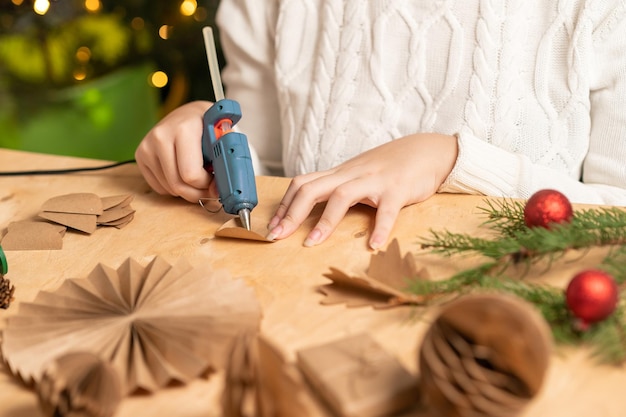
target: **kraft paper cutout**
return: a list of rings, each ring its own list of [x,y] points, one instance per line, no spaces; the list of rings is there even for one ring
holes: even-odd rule
[[[216,231],[215,236],[222,237],[241,239],[258,241],[269,242],[275,242],[272,240],[268,240],[266,237],[268,231],[265,224],[261,225],[256,225],[252,221],[250,232],[242,226],[238,218],[233,218],[225,223]]]
[[[133,195],[124,195],[101,197],[91,193],[72,193],[51,198],[44,203],[38,218],[47,221],[26,220],[12,223],[1,242],[5,250],[62,250],[62,238],[67,228],[89,234],[93,234],[98,227],[114,227],[121,229],[133,220],[135,211],[130,205],[133,199]],[[62,228],[60,235],[51,228],[53,224]]]
[[[103,207],[101,199],[96,194],[90,193],[73,193],[50,198],[42,206],[42,211],[47,212],[54,212],[80,214],[98,215],[103,213]]]
[[[62,249],[63,242],[62,240],[67,228],[61,225],[53,224],[43,221],[26,220],[24,221],[13,222],[9,224],[7,233],[3,238],[1,244],[4,250],[51,250]]]
[[[359,334],[319,346],[306,348],[297,352],[297,362],[300,369],[313,388],[330,406],[336,415],[344,417],[381,416],[393,415],[416,404],[419,397],[417,378],[407,371],[395,357],[386,351],[367,334]]]
[[[102,197],[101,200],[103,210],[109,210],[118,207],[124,207],[129,206],[133,199],[134,199],[133,195],[119,195],[115,196]]]
[[[97,229],[97,215],[93,214],[78,214],[72,213],[50,212],[44,212],[39,212],[39,217],[67,227],[76,230],[91,234]]]
[[[371,256],[367,273],[360,276],[351,276],[335,267],[330,267],[330,272],[323,275],[333,282],[318,288],[325,296],[320,303],[328,305],[342,303],[350,307],[371,306],[375,308],[387,308],[400,305],[411,304],[422,304],[427,301],[428,297],[409,294],[406,290],[410,279],[428,279],[428,271],[424,268],[418,269],[412,254],[408,253],[403,258],[397,239],[393,239],[386,251],[381,251]]]
[[[46,365],[56,358],[73,351],[91,352],[110,362],[120,375],[124,394],[129,394],[141,390],[152,392],[174,381],[185,383],[211,370],[225,368],[231,342],[241,332],[258,330],[261,316],[260,305],[252,288],[240,279],[233,279],[226,271],[210,271],[204,266],[196,269],[183,260],[172,266],[158,256],[145,267],[132,259],[127,259],[117,270],[100,264],[85,278],[67,280],[54,292],[40,290],[33,302],[19,304],[17,314],[9,318],[3,334],[2,355],[13,373],[28,382],[39,383]]]
[[[122,207],[115,207],[105,210],[102,214],[97,216],[97,224],[104,225],[115,223],[121,220],[125,220],[126,219],[135,212],[133,209],[127,206]]]
[[[39,217],[64,225],[69,228],[91,234],[100,226],[111,226],[122,228],[133,219],[134,210],[129,206],[134,197],[130,195],[120,195],[101,198],[95,194],[87,193],[73,193],[51,198],[43,204]]]

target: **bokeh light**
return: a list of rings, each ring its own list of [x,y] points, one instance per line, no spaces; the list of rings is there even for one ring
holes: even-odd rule
[[[77,81],[82,81],[86,79],[87,75],[87,73],[85,69],[83,68],[76,68],[73,72],[73,78]]]
[[[77,50],[75,55],[78,62],[84,63],[90,60],[91,56],[91,51],[88,47],[84,46],[80,46]]]
[[[143,29],[145,25],[145,22],[143,18],[139,17],[134,17],[131,21],[131,28],[138,31]]]
[[[33,9],[37,14],[41,15],[45,15],[47,12],[50,6],[50,2],[47,0],[35,0],[33,7]]]
[[[196,12],[197,6],[197,1],[195,0],[183,0],[183,1],[180,6],[180,13],[185,16],[192,16]]]
[[[100,0],[85,0],[84,5],[85,9],[90,12],[98,12],[102,7]]]
[[[206,8],[202,7],[198,7],[193,17],[193,19],[197,22],[202,22],[206,20],[208,16],[208,12]]]
[[[168,82],[168,77],[166,73],[162,71],[154,71],[150,76],[150,84],[155,87],[160,88],[162,88],[166,86]]]
[[[168,39],[173,29],[173,26],[166,25],[162,25],[159,29],[158,33],[159,33],[160,38],[164,39]]]

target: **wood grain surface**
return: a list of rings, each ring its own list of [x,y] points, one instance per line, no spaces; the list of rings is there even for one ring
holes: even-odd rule
[[[223,213],[211,214],[199,205],[151,192],[134,164],[106,170],[59,175],[0,177],[0,229],[4,234],[9,222],[34,218],[47,199],[67,193],[90,192],[102,197],[123,194],[134,194],[135,219],[125,228],[100,228],[90,235],[69,231],[64,236],[62,250],[38,251],[5,251],[10,270],[6,276],[16,286],[15,299],[9,309],[0,311],[0,329],[4,328],[6,318],[16,313],[20,302],[33,300],[39,290],[55,290],[65,279],[85,277],[99,262],[116,268],[130,256],[145,265],[158,254],[173,263],[182,256],[193,264],[228,270],[234,276],[244,278],[256,291],[263,308],[262,334],[265,341],[285,365],[294,366],[298,350],[364,332],[369,334],[411,372],[417,372],[417,352],[420,340],[428,328],[430,312],[410,307],[376,310],[368,307],[350,308],[341,305],[323,306],[317,286],[330,282],[322,275],[332,266],[349,273],[363,271],[367,266],[372,252],[366,248],[374,216],[374,209],[354,206],[329,240],[318,247],[306,248],[301,244],[321,212],[321,207],[316,208],[304,225],[290,238],[273,243],[216,237],[216,230],[233,217]],[[626,401],[623,392],[626,385],[626,368],[593,364],[584,350],[558,350],[554,353],[545,386],[522,416],[626,416]],[[418,252],[417,240],[428,234],[430,229],[481,234],[487,232],[479,227],[483,220],[478,209],[485,197],[476,196],[437,195],[425,202],[402,210],[393,232],[404,252]],[[115,417],[147,416],[158,417],[207,417],[220,415],[219,398],[222,388],[220,374],[185,385],[169,387],[151,395],[137,395],[125,398]],[[105,165],[105,161],[46,155],[0,149],[0,171],[70,168]],[[2,367],[0,371],[0,417],[40,417],[35,393]],[[289,183],[287,178],[257,177],[259,204],[252,214],[252,221],[256,226],[267,223]],[[563,286],[575,271],[597,262],[601,254],[575,258],[557,271],[537,271],[529,278]],[[418,256],[418,262],[427,267],[436,280],[464,267],[465,263],[444,261],[431,255]],[[321,415],[318,407],[310,404],[309,415]]]

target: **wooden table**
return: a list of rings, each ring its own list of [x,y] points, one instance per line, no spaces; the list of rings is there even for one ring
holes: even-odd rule
[[[0,230],[5,230],[10,222],[34,217],[46,199],[67,193],[89,192],[104,196],[130,193],[134,195],[132,206],[136,211],[134,220],[123,229],[100,228],[92,235],[66,233],[62,251],[6,251],[10,272],[6,275],[16,287],[15,300],[9,309],[0,311],[1,325],[4,329],[6,318],[17,312],[19,302],[32,301],[40,289],[53,290],[65,279],[85,277],[99,262],[116,268],[130,256],[145,264],[158,254],[173,263],[183,256],[192,263],[230,269],[233,276],[242,277],[255,288],[263,308],[262,334],[279,350],[287,364],[293,360],[298,349],[365,331],[402,362],[411,372],[416,372],[416,352],[428,323],[412,318],[414,312],[410,307],[376,310],[368,307],[348,308],[342,305],[322,306],[316,287],[329,281],[322,276],[332,265],[345,271],[364,271],[372,254],[366,247],[375,212],[367,207],[354,206],[327,243],[307,249],[301,244],[320,212],[315,212],[293,237],[273,243],[265,243],[217,238],[214,231],[231,217],[222,213],[210,214],[201,207],[176,198],[157,195],[149,189],[134,164],[108,170],[66,175],[0,177]],[[618,367],[599,366],[591,362],[584,351],[559,351],[554,356],[544,389],[523,415],[532,417],[564,415],[569,417],[594,415],[623,417],[626,413],[623,391],[626,386],[626,370]],[[403,210],[393,232],[404,252],[417,250],[416,241],[431,229],[464,232],[476,231],[483,220],[476,209],[485,199],[474,196],[438,195],[425,202]],[[223,385],[219,376],[197,380],[185,386],[166,388],[152,395],[130,396],[122,402],[116,417],[147,416],[207,417],[221,415],[217,402]],[[40,415],[35,394],[11,376],[5,367],[0,370],[0,417],[35,417]],[[104,165],[102,161],[0,150],[0,170],[52,169]],[[259,204],[252,216],[252,222],[267,222],[289,182],[286,178],[258,177]],[[560,285],[583,265],[579,263],[542,277]],[[460,266],[448,263],[431,268],[435,275],[444,276]]]

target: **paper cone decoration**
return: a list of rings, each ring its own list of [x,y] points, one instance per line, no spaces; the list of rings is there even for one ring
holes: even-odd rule
[[[184,261],[172,266],[158,256],[145,268],[130,258],[116,270],[100,264],[84,279],[67,279],[55,292],[40,291],[32,303],[21,303],[17,314],[9,318],[3,335],[2,352],[11,370],[25,380],[39,383],[45,365],[63,354],[77,350],[91,352],[112,363],[121,377],[124,394],[140,390],[153,391],[173,381],[187,382],[211,369],[220,369],[224,367],[231,342],[240,332],[258,329],[260,321],[260,306],[253,291],[243,280],[233,279],[225,272],[192,267]]]
[[[386,251],[381,251],[371,256],[367,273],[359,276],[351,276],[331,266],[329,273],[323,274],[333,282],[320,287],[319,291],[326,295],[321,304],[333,304],[344,303],[349,307],[372,306],[376,308],[386,308],[406,304],[422,304],[428,299],[423,296],[418,296],[405,292],[411,279],[419,278],[428,279],[428,274],[425,268],[418,270],[414,257],[410,254],[406,254],[403,258],[397,239],[393,239]]]
[[[424,337],[419,353],[419,366],[422,391],[425,402],[442,417],[467,417],[471,416],[496,417],[517,416],[540,389],[549,363],[552,343],[548,325],[533,306],[520,299],[510,296],[485,294],[465,296],[445,306]]]
[[[74,352],[62,356],[53,361],[46,369],[37,390],[40,407],[45,417],[112,417],[116,410],[122,398],[121,384],[117,373],[111,364],[91,353],[83,352]]]

